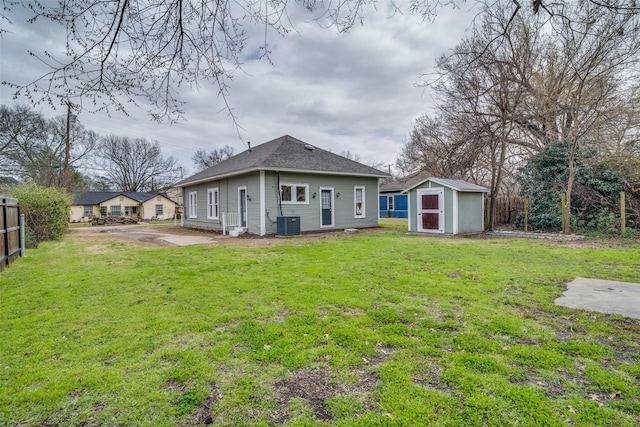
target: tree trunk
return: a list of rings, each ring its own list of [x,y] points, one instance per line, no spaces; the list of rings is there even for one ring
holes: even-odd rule
[[[565,203],[563,207],[564,210],[562,228],[562,234],[571,234],[571,197],[573,184],[575,176],[575,155],[577,148],[577,139],[574,138],[572,143],[570,152],[569,157],[569,176],[568,176],[566,192]]]

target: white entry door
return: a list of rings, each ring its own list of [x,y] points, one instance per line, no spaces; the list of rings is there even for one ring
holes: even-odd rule
[[[417,191],[417,228],[419,232],[436,233],[444,233],[444,189],[423,189]]]

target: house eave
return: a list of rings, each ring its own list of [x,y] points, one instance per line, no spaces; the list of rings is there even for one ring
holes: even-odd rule
[[[433,177],[425,178],[425,179],[402,191],[402,194],[408,194],[412,190],[420,186],[426,182],[430,181],[456,191],[465,192],[488,193],[489,189],[483,187],[476,189],[462,189],[445,182],[440,181],[438,178]]]
[[[349,172],[329,171],[302,169],[267,167],[258,167],[256,168],[250,168],[218,175],[214,175],[196,180],[183,183],[178,183],[177,186],[184,188],[195,185],[227,178],[254,172],[265,171],[299,173],[341,176],[353,176],[377,178],[383,178],[391,176],[383,172],[379,174],[357,173]]]

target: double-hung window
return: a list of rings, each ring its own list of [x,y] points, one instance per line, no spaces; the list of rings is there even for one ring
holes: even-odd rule
[[[354,218],[365,218],[365,187],[361,186],[354,186]]]
[[[120,216],[121,214],[121,206],[119,205],[112,205],[111,207],[110,205],[111,211],[111,215],[114,216]]]
[[[280,184],[280,190],[281,200],[283,204],[309,204],[309,188],[308,184]]]
[[[162,216],[163,214],[163,205],[161,204],[156,204],[155,207],[155,215],[158,216]]]
[[[388,202],[387,207],[389,211],[394,210],[394,196],[388,196]]]
[[[84,215],[82,216],[89,217],[93,216],[93,206],[89,205],[84,205]]]
[[[197,218],[197,192],[190,192],[189,195],[189,218]]]
[[[216,186],[216,188],[212,188],[208,189],[207,202],[207,219],[219,219],[219,190]]]

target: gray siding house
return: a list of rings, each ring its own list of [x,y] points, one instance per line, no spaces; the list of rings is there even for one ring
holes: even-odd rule
[[[274,234],[278,233],[278,222],[285,218],[294,218],[301,232],[336,229],[373,227],[379,225],[378,179],[390,176],[381,171],[324,150],[286,135],[254,147],[185,179],[178,184],[183,190],[184,203],[183,226],[209,228],[225,232],[231,228],[259,235]]]
[[[403,192],[408,193],[408,232],[443,234],[450,234],[481,233],[484,229],[484,195],[490,191],[486,188],[461,180],[430,177],[418,182]]]

